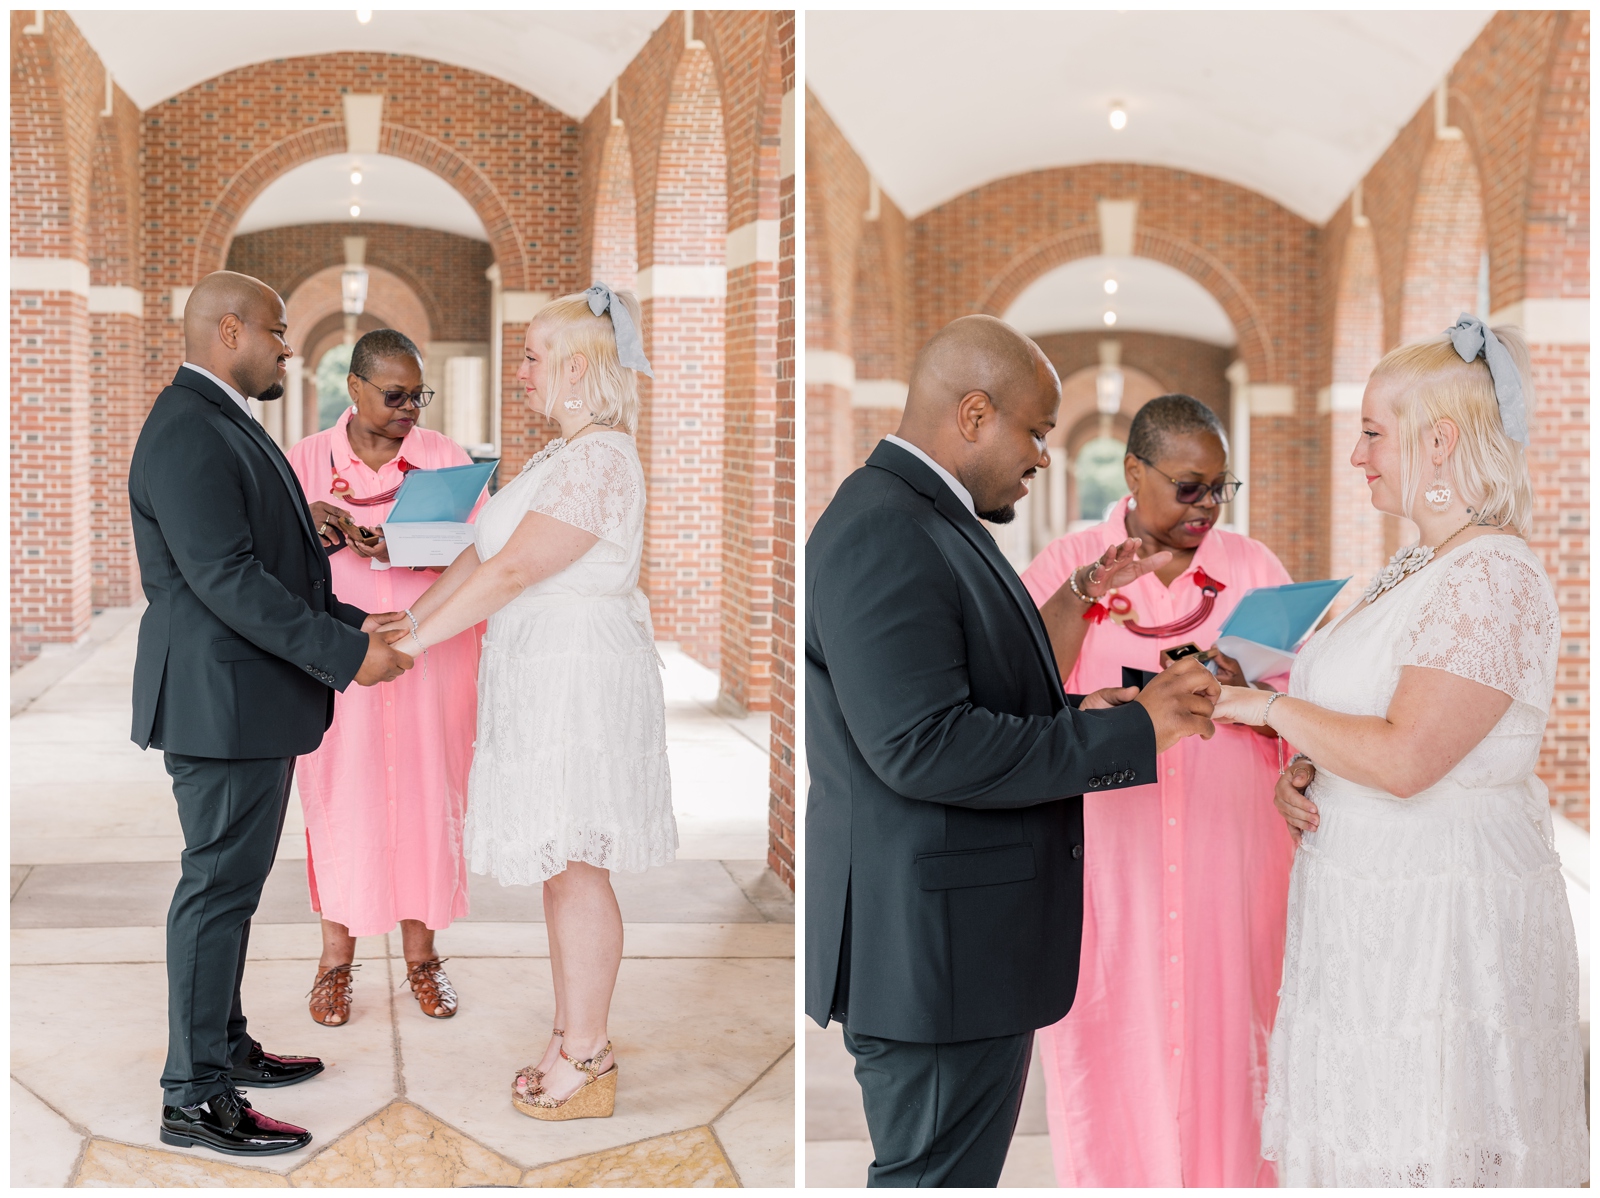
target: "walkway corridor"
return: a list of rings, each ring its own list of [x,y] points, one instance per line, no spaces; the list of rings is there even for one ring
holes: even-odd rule
[[[665,645],[669,746],[682,847],[675,865],[615,879],[627,937],[611,1024],[622,1075],[614,1118],[543,1125],[517,1114],[506,1095],[515,1069],[538,1055],[551,1015],[546,941],[538,893],[472,878],[472,915],[437,938],[462,1005],[450,1021],[426,1019],[405,987],[398,933],[359,941],[352,1022],[338,1029],[314,1024],[305,1007],[320,947],[317,918],[307,903],[304,836],[297,796],[253,929],[245,995],[252,1033],[271,1050],[323,1056],[328,1072],[301,1086],[250,1095],[266,1113],[311,1129],[316,1140],[303,1152],[243,1163],[199,1149],[175,1150],[158,1144],[159,1076],[165,1051],[164,921],[182,843],[160,754],[139,752],[126,736],[138,609],[114,609],[96,618],[95,645],[74,662],[47,656],[12,675],[12,1185],[490,1186],[494,1185],[785,1186],[794,1184],[793,897],[765,866],[768,755],[765,717],[734,721],[713,713],[717,676]]]

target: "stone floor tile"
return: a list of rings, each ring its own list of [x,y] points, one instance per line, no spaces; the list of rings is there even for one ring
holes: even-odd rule
[[[73,1122],[98,1136],[131,1144],[159,1148],[160,1078],[166,1047],[166,978],[161,964],[18,966],[12,968],[12,1075]],[[285,1173],[395,1097],[395,1047],[387,960],[365,961],[357,977],[351,1023],[339,1028],[322,1027],[309,1018],[304,996],[312,981],[310,962],[264,961],[246,969],[244,998],[251,1034],[273,1051],[321,1056],[328,1064],[323,1075],[291,1088],[251,1091],[251,1100],[265,1113],[311,1130],[316,1138],[306,1151],[264,1159],[260,1167]],[[49,995],[49,1003],[20,1003],[19,995]],[[96,1085],[82,1084],[85,1077],[96,1077]]]
[[[712,860],[760,858],[767,850],[767,827],[764,819],[730,820],[702,819],[678,811],[676,815],[679,837],[678,860],[708,859]]]
[[[508,1097],[515,1069],[537,1058],[546,1044],[553,1007],[547,961],[462,959],[450,962],[450,975],[463,999],[459,1014],[447,1021],[428,1020],[413,1006],[399,1008],[397,1025],[404,1055],[407,1098],[526,1168],[559,1161],[711,1122],[785,1051],[793,1036],[793,962],[769,960],[623,960],[612,1010],[611,1029],[620,1071],[616,1112],[612,1118],[543,1123],[518,1114]]]
[[[758,923],[708,924],[624,923],[624,956],[628,958],[793,958],[794,942],[792,925]],[[548,935],[544,923],[521,923],[460,921],[437,934],[436,945],[442,955],[456,957],[490,957],[549,958]],[[394,954],[400,951],[398,934],[392,934]]]
[[[287,1187],[289,1183],[282,1175],[260,1169],[230,1164],[223,1157],[201,1150],[152,1149],[96,1139],[90,1142],[75,1184],[81,1187],[149,1187],[200,1188]]]
[[[1013,1138],[999,1182],[999,1188],[1036,1188],[1055,1187],[1056,1183],[1048,1133],[1023,1134],[1020,1130]]]
[[[24,928],[11,930],[11,961],[12,965],[155,963],[165,963],[165,926],[146,927],[52,928]],[[270,924],[253,923],[248,960],[293,960],[314,961],[321,955],[320,931],[315,923]],[[384,957],[389,951],[386,937],[364,937],[357,940],[357,957]]]
[[[294,1170],[289,1178],[296,1187],[475,1187],[516,1185],[522,1170],[408,1102],[400,1101],[390,1105]]]
[[[640,873],[612,872],[612,884],[625,922],[707,923],[760,922],[763,918],[718,861],[681,860]],[[540,886],[503,886],[492,877],[472,874],[469,883],[470,912],[466,921],[519,922],[544,920]]]
[[[749,901],[770,921],[794,923],[795,896],[767,864],[764,857],[754,860],[726,859],[722,864]]]
[[[11,900],[12,927],[59,927],[90,928],[163,925],[182,869],[175,857],[167,861],[36,865]],[[254,921],[262,923],[318,923],[317,915],[310,908],[304,864],[283,860],[268,875]]]
[[[10,1185],[14,1188],[62,1187],[68,1184],[83,1146],[83,1138],[59,1115],[13,1079],[10,1084],[11,1124]]]
[[[679,1188],[702,1187],[735,1188],[740,1184],[710,1129],[698,1127],[532,1169],[523,1177],[521,1185],[537,1187],[646,1187]]]
[[[791,1049],[758,1081],[712,1124],[713,1128],[743,1187],[793,1187],[795,1183],[794,1122],[795,1054]]]
[[[32,868],[30,865],[19,865],[13,864],[10,868],[10,893],[13,898]]]
[[[865,1186],[868,1167],[874,1158],[870,1142],[864,1138],[839,1140],[807,1140],[805,1144],[805,1188],[860,1188]],[[809,1116],[806,1129],[810,1133]]]

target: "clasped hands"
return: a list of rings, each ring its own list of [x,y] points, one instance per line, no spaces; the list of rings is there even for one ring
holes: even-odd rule
[[[393,647],[393,638],[384,636],[382,629],[392,626],[396,620],[405,623],[404,612],[369,613],[359,629],[368,636],[369,644],[365,658],[354,679],[357,684],[367,686],[394,680],[414,665],[414,658]]]
[[[1158,753],[1164,752],[1186,736],[1197,735],[1209,740],[1216,732],[1211,713],[1222,689],[1220,682],[1196,659],[1189,657],[1170,665],[1143,688],[1104,688],[1085,697],[1080,706],[1081,711],[1101,710],[1133,702],[1145,707],[1154,727]]]

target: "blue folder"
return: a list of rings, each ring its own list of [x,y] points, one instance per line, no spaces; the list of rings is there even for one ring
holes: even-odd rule
[[[1251,682],[1288,670],[1299,645],[1311,632],[1350,579],[1348,577],[1250,589],[1218,632],[1217,648],[1237,661]]]
[[[498,459],[454,467],[412,470],[406,473],[393,507],[384,523],[425,523],[430,522],[465,523],[497,464]]]

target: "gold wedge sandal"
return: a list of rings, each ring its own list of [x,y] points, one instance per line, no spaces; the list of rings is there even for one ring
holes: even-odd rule
[[[514,1078],[513,1089],[514,1097],[528,1097],[541,1091],[544,1072],[533,1065],[529,1065],[518,1071]],[[558,1038],[564,1038],[565,1033],[563,1029],[552,1027],[552,1035]],[[517,1080],[522,1080],[525,1084],[522,1090],[518,1090],[515,1084]]]
[[[575,1061],[561,1048],[560,1057],[586,1076],[580,1087],[565,1099],[557,1099],[542,1090],[536,1093],[520,1094],[513,1088],[513,1103],[520,1112],[532,1118],[548,1121],[561,1121],[583,1118],[606,1118],[613,1114],[618,1069],[614,1060],[603,1072],[599,1066],[608,1057],[612,1056],[612,1046],[609,1040],[600,1052],[588,1060]]]

